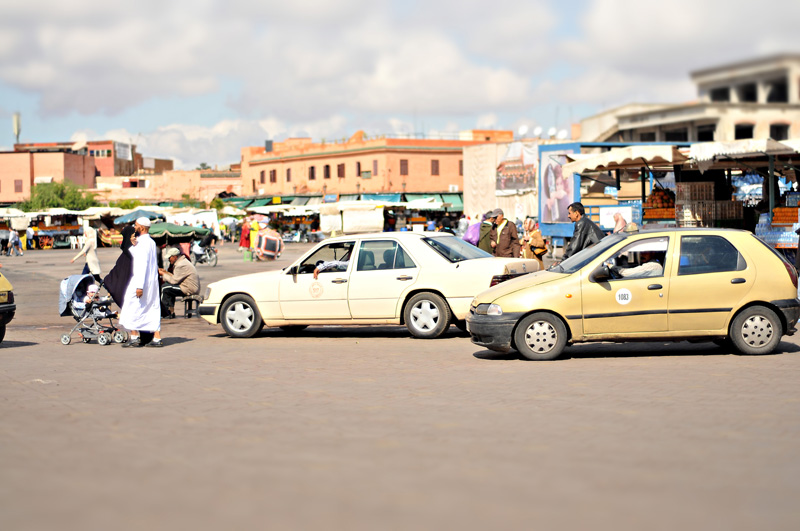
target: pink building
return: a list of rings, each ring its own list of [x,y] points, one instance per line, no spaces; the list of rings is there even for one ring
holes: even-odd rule
[[[30,199],[31,190],[35,184],[54,182],[71,181],[80,186],[94,188],[96,170],[94,162],[91,157],[65,152],[2,152],[0,156],[0,204],[10,204]]]

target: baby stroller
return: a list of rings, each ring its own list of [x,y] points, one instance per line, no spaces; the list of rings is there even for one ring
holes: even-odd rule
[[[95,282],[91,274],[86,275],[71,275],[61,282],[59,298],[59,310],[61,316],[72,316],[77,322],[70,332],[61,336],[61,344],[68,345],[71,341],[71,335],[77,331],[84,343],[89,343],[92,339],[96,339],[100,345],[106,345],[112,342],[123,343],[129,338],[127,332],[115,326],[113,320],[117,315],[107,307],[111,304],[111,298],[107,297],[88,303],[84,302],[89,286]],[[108,319],[109,325],[100,324],[103,319]]]

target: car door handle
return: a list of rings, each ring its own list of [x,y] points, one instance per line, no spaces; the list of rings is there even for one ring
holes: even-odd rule
[[[647,289],[650,290],[658,290],[662,289],[662,285],[660,284],[650,284]]]
[[[737,278],[733,278],[731,281],[732,284],[741,284],[746,283],[746,279],[739,277]]]
[[[405,281],[407,280],[411,280],[414,278],[411,276],[399,276],[401,277],[397,277],[397,280]]]
[[[347,282],[347,279],[338,278],[340,279],[335,279],[331,281],[332,283],[337,284],[342,284]]]

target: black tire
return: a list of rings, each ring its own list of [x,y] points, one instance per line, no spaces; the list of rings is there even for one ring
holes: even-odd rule
[[[196,255],[193,250],[190,250],[190,260],[193,265],[197,265],[197,259]]]
[[[90,343],[91,341],[91,339],[87,337],[83,337],[82,339],[83,343]]]
[[[220,314],[220,321],[225,332],[232,337],[241,338],[245,338],[252,337],[260,331],[263,323],[256,305],[252,298],[246,295],[235,295],[227,300],[223,305]]]
[[[216,267],[218,260],[217,253],[210,249],[206,251],[206,260],[209,265],[213,267]]]
[[[280,330],[281,328],[284,332],[291,333],[296,333],[300,332],[304,330],[309,326],[307,325],[283,325],[285,326],[280,326]]]
[[[539,312],[527,316],[520,321],[514,334],[515,348],[527,359],[539,361],[544,361],[557,359],[562,354],[567,342],[567,334],[565,325],[561,319],[551,314],[544,312]]]
[[[6,332],[6,324],[4,323],[2,324],[0,324],[0,342],[1,344],[3,340]]]
[[[415,295],[407,302],[404,311],[404,318],[406,326],[413,336],[424,339],[430,339],[437,338],[444,334],[450,324],[452,316],[449,306],[441,296],[430,292],[423,292]]]
[[[771,353],[777,346],[783,334],[782,324],[776,313],[768,308],[761,306],[753,306],[742,311],[734,318],[730,326],[730,338],[734,346],[740,353],[748,355],[758,355]]]

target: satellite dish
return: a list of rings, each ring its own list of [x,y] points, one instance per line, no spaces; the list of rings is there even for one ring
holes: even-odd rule
[[[547,133],[550,138],[552,138],[556,135],[557,131],[558,130],[554,127],[551,127],[548,131]]]
[[[533,132],[533,136],[536,137],[540,137],[543,131],[543,129],[541,126],[537,126],[534,130]]]
[[[527,125],[524,124],[519,126],[518,131],[519,136],[522,137],[527,133],[529,129],[528,125]]]
[[[567,130],[563,129],[562,129],[558,131],[557,135],[557,139],[563,140],[567,138],[568,134]]]

